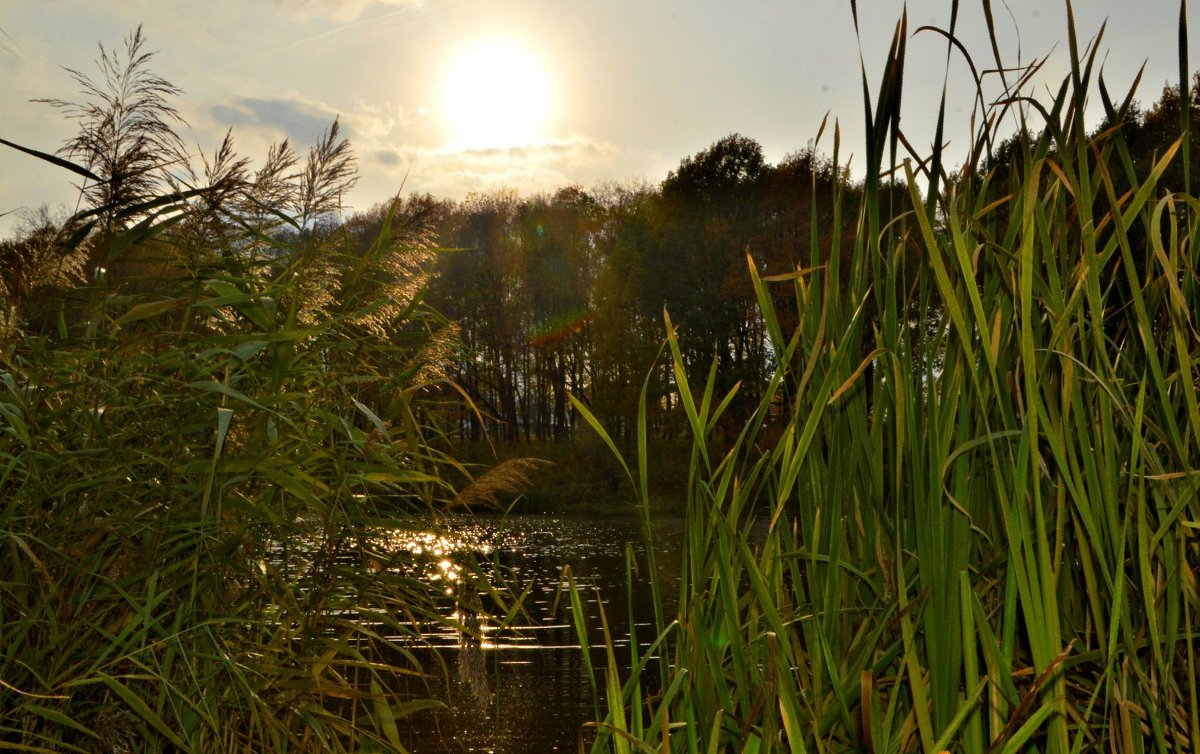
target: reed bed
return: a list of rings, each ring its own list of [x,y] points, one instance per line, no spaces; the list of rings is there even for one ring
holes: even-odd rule
[[[398,254],[423,254],[387,223],[367,251],[301,226],[256,238],[257,251],[184,257],[188,206],[166,199],[158,212],[109,238],[108,258],[125,258],[125,270],[154,270],[154,277],[98,278],[62,298],[58,334],[28,335],[4,343],[0,358],[0,728],[0,749],[49,752],[263,752],[402,751],[400,718],[437,703],[421,699],[426,668],[410,652],[424,622],[438,620],[430,587],[406,568],[409,553],[382,547],[378,532],[417,525],[434,499],[452,494],[439,478],[446,461],[429,450],[439,323],[420,308],[418,291],[394,294],[414,281],[387,266]],[[314,277],[322,279],[321,301],[309,294]]]
[[[899,22],[877,96],[866,101],[868,178],[863,206],[849,207],[837,196],[834,223],[855,226],[853,248],[818,247],[795,273],[762,280],[752,259],[748,265],[777,364],[758,409],[730,442],[718,428],[733,394],[716,394],[714,372],[684,362],[668,315],[666,346],[692,435],[688,538],[676,615],[658,615],[654,648],[618,658],[611,644],[597,687],[606,704],[592,751],[989,752],[1192,752],[1200,739],[1197,564],[1200,560],[1200,407],[1197,394],[1200,204],[1188,193],[1190,140],[1185,13],[1180,15],[1180,135],[1148,171],[1136,172],[1118,125],[1133,96],[1113,101],[1096,67],[1101,38],[1081,49],[1069,24],[1070,74],[1048,99],[1029,94],[1029,72],[1010,73],[1004,98],[980,108],[973,153],[961,171],[945,175],[940,152],[898,160],[907,146],[898,121],[909,28]],[[649,520],[645,405],[635,455],[623,461]],[[1113,127],[1091,135],[1084,129],[1084,100],[1098,91]],[[800,318],[794,332],[781,331],[772,301],[777,296],[795,296]],[[1007,160],[996,160],[993,149],[1014,122],[1022,128]],[[1185,186],[1162,186],[1164,172],[1182,161]],[[749,520],[768,520],[766,540],[751,539]],[[607,441],[603,427],[578,400],[575,406]]]

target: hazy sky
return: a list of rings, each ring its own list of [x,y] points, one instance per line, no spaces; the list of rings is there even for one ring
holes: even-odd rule
[[[861,153],[862,93],[857,42],[848,0],[721,1],[695,0],[222,0],[3,0],[0,9],[0,96],[5,102],[0,137],[44,151],[55,151],[73,131],[60,113],[31,98],[75,98],[78,91],[63,67],[93,74],[98,42],[115,50],[139,23],[156,55],[152,69],[185,90],[177,105],[189,125],[182,133],[192,149],[211,151],[230,126],[240,153],[259,161],[271,143],[288,136],[298,148],[311,144],[338,114],[360,160],[360,183],[348,199],[363,208],[403,190],[460,198],[468,193],[506,185],[528,193],[607,180],[659,182],[680,160],[734,131],[756,139],[773,162],[813,140],[826,111],[840,120],[844,152]],[[1083,45],[1109,20],[1102,47],[1109,87],[1123,92],[1147,61],[1139,99],[1149,104],[1177,74],[1177,1],[1077,0],[1074,14]],[[1066,1],[994,0],[1006,63],[1050,55],[1043,81],[1060,81],[1067,67]],[[7,231],[21,207],[72,205],[75,195],[65,171],[0,147],[0,214],[0,231]],[[923,32],[910,39],[903,125],[911,141],[928,145],[945,70],[945,39]],[[897,0],[859,0],[863,55],[874,88],[895,23],[905,7]],[[960,57],[950,64],[950,139],[953,147],[967,143],[973,88]],[[963,0],[958,32],[982,69],[993,65],[979,4]],[[915,0],[908,4],[910,33],[923,24],[948,25],[950,0]]]

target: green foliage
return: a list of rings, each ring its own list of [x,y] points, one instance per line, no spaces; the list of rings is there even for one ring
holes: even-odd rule
[[[850,217],[843,199],[834,202],[833,223],[856,223],[852,252],[843,264],[834,241],[819,251],[828,264],[765,280],[752,257],[748,269],[776,366],[735,439],[723,441],[718,429],[742,387],[723,384],[715,357],[707,378],[694,377],[672,312],[666,323],[672,373],[691,432],[692,470],[687,492],[687,543],[676,616],[659,617],[654,652],[634,650],[627,678],[611,662],[603,684],[607,707],[593,751],[1057,751],[1191,751],[1197,740],[1197,583],[1200,458],[1200,404],[1196,392],[1199,203],[1162,182],[1189,140],[1183,126],[1151,163],[1137,166],[1121,128],[1086,134],[1081,115],[1100,40],[1080,51],[1070,27],[1072,73],[1047,103],[1015,96],[978,114],[975,122],[995,130],[1021,101],[1048,119],[1045,134],[1012,152],[1013,164],[983,168],[975,158],[956,176],[938,175],[940,191],[922,196],[910,161],[899,165],[909,188],[902,198],[884,183],[896,142],[907,24],[900,21],[875,107],[867,102],[869,178],[863,210]],[[643,432],[648,405],[643,392],[637,447],[625,467],[643,505],[654,462]],[[776,297],[798,312],[794,327],[781,327]],[[576,406],[617,453],[598,416]],[[1135,260],[1134,238],[1145,238],[1146,258]],[[997,143],[995,133],[979,133],[978,144]],[[880,204],[903,198],[897,211]]]
[[[361,283],[381,267],[341,256],[342,283],[326,313],[302,327],[297,320],[298,290],[308,258],[303,247],[278,246],[282,267],[210,260],[203,281],[182,277],[143,295],[104,294],[80,324],[84,335],[60,341],[31,336],[14,343],[0,365],[2,535],[0,549],[7,575],[0,589],[0,630],[3,640],[0,741],[52,750],[318,751],[398,748],[385,721],[404,714],[408,681],[424,672],[405,647],[431,604],[427,585],[403,575],[404,554],[389,551],[380,533],[406,526],[436,498],[447,496],[437,475],[444,462],[427,451],[431,418],[421,397],[438,365],[429,363],[432,324],[412,300],[381,332],[362,324],[378,306],[378,292]],[[390,244],[379,256],[402,253]]]
[[[435,503],[455,496],[441,476],[454,463],[429,449],[439,430],[439,398],[444,392],[444,364],[455,332],[421,305],[431,260],[427,221],[416,202],[395,203],[337,228],[326,220],[352,179],[352,158],[334,123],[298,174],[290,146],[274,147],[266,166],[253,177],[227,140],[205,167],[208,184],[142,200],[101,231],[77,216],[60,228],[43,217],[23,239],[0,246],[6,277],[9,325],[0,335],[0,611],[0,747],[32,751],[403,751],[396,721],[438,703],[421,697],[427,672],[411,652],[424,622],[439,620],[430,586],[412,574],[411,554],[388,543],[387,532],[412,527]],[[112,266],[85,275],[76,259],[85,249]],[[137,34],[130,43],[131,69],[145,75]],[[150,144],[144,159],[154,162],[165,155]]]
[[[286,141],[253,174],[225,137],[201,173],[173,177],[173,192],[101,199],[61,230],[42,220],[0,250],[7,300],[0,332],[0,634],[0,746],[49,751],[401,751],[397,720],[434,704],[408,692],[426,671],[408,650],[421,622],[436,619],[427,585],[405,576],[406,557],[379,537],[436,501],[495,502],[525,484],[535,464],[514,460],[454,494],[443,479],[466,468],[433,450],[446,404],[452,431],[480,440],[486,428],[504,439],[559,438],[583,418],[629,478],[649,533],[659,442],[687,428],[689,465],[680,484],[689,521],[677,614],[665,615],[657,582],[653,647],[631,643],[627,678],[607,623],[604,664],[584,655],[602,711],[595,751],[1175,751],[1200,741],[1196,656],[1200,402],[1195,392],[1198,202],[1189,195],[1191,92],[1134,119],[1131,92],[1118,107],[1093,71],[1100,41],[1081,51],[1070,27],[1071,74],[1046,102],[1024,96],[1029,72],[1015,73],[1006,100],[980,107],[973,157],[953,176],[939,153],[897,165],[908,21],[900,20],[877,95],[865,77],[868,181],[853,187],[840,166],[837,127],[831,161],[809,149],[770,167],[753,141],[733,134],[683,162],[660,187],[561,192],[524,201],[504,191],[453,205],[419,196],[339,222],[340,197],[353,180],[353,158],[335,123],[303,162]],[[124,69],[105,53],[101,70],[173,94],[147,72],[136,34]],[[1082,106],[1094,79],[1113,127],[1085,133]],[[98,191],[122,174],[84,160]],[[433,230],[448,250],[429,284]],[[457,323],[448,327],[421,306],[427,282],[437,309]],[[152,145],[146,165],[161,165],[171,145]],[[1002,144],[999,128],[1015,116],[1020,135]],[[93,85],[101,110],[123,105]],[[448,362],[468,405],[446,387]]]

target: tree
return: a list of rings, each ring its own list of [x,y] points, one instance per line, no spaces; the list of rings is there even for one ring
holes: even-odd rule
[[[662,303],[648,307],[646,255],[656,245],[658,193],[651,186],[623,186],[609,185],[596,194],[604,211],[594,242],[601,260],[593,289],[592,349],[589,357],[592,376],[590,396],[585,396],[593,412],[605,422],[611,435],[631,440],[639,410],[640,387],[648,375],[650,380],[647,391],[648,423],[655,428],[660,420],[659,410],[668,391],[668,373],[660,359],[655,369],[663,334]]]
[[[514,191],[502,190],[485,194],[472,194],[445,218],[438,237],[446,251],[439,255],[429,298],[431,306],[461,327],[462,348],[455,365],[454,381],[468,394],[478,410],[490,420],[490,430],[505,441],[516,441],[519,427],[517,358],[521,349],[519,312],[526,295],[520,273],[518,257],[521,251],[514,228],[520,201]],[[484,428],[473,411],[465,417],[472,440],[481,440]]]
[[[659,295],[679,328],[679,342],[689,367],[703,373],[715,359],[718,366],[718,389],[726,391],[739,381],[752,388],[762,377],[764,336],[755,301],[748,279],[745,255],[756,232],[755,195],[767,167],[759,143],[746,137],[733,133],[694,156],[684,159],[662,184],[661,244],[647,260],[649,296]],[[736,421],[754,393],[750,390],[735,405],[730,417]]]
[[[532,428],[543,438],[551,434],[560,440],[572,424],[572,414],[569,410],[568,392],[581,393],[588,382],[590,303],[596,272],[596,259],[592,243],[598,223],[599,207],[587,193],[576,186],[559,189],[552,197],[535,197],[524,202],[520,209],[518,227],[521,241],[524,285],[528,292],[523,313],[527,331],[524,335],[525,358],[534,364],[527,378],[528,398],[526,422],[527,435]]]
[[[755,140],[735,133],[722,138],[705,150],[681,161],[680,168],[669,173],[662,187],[664,195],[668,197],[679,196],[705,204],[724,204],[735,198],[741,189],[757,180],[765,168],[765,162],[761,147]]]

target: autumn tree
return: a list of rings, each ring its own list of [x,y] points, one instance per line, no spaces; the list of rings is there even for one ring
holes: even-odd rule
[[[517,356],[521,350],[519,311],[525,291],[520,274],[516,226],[519,199],[511,190],[472,195],[446,217],[439,230],[440,252],[429,298],[430,304],[450,320],[459,323],[462,345],[455,362],[453,377],[478,409],[464,416],[470,438],[480,440],[486,430],[506,441],[516,441],[519,429]]]
[[[592,242],[599,220],[599,208],[593,198],[577,187],[566,187],[549,196],[537,196],[522,202],[518,221],[524,289],[528,291],[524,320],[529,324],[524,339],[528,395],[526,437],[534,430],[540,436],[562,439],[573,424],[573,412],[569,410],[568,392],[583,393],[590,382],[590,341],[591,303],[598,263]]]
[[[659,195],[655,188],[645,185],[623,186],[610,184],[597,194],[597,200],[604,210],[593,241],[600,261],[593,293],[592,346],[590,357],[592,379],[590,391],[583,397],[590,402],[591,411],[607,423],[611,435],[630,439],[634,430],[643,380],[649,379],[647,399],[648,421],[652,427],[659,426],[661,410],[670,393],[669,374],[665,362],[656,360],[663,337],[662,304],[649,294],[652,287],[646,253],[654,248],[658,234]]]
[[[719,390],[728,391],[739,380],[751,385],[762,378],[764,336],[746,269],[746,251],[755,231],[754,195],[767,166],[759,143],[734,133],[717,141],[711,147],[682,161],[679,168],[669,174],[661,188],[661,224],[657,247],[647,258],[648,296],[659,296],[679,329],[679,340],[686,362],[697,370],[706,370],[714,358],[717,364]]]

